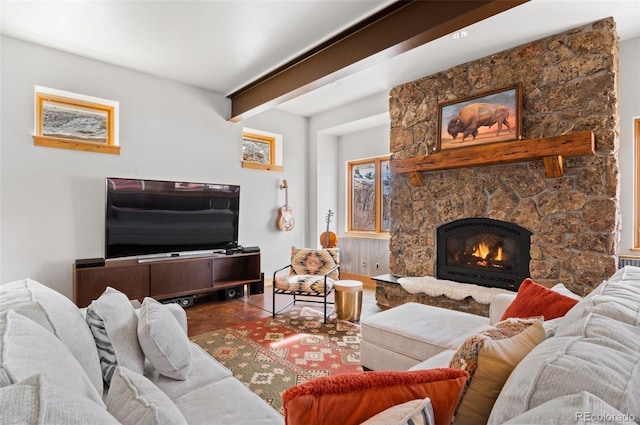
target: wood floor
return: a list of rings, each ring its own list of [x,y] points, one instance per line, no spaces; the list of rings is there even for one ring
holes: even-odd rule
[[[213,330],[233,326],[246,321],[251,321],[270,316],[273,310],[272,287],[266,282],[263,294],[246,295],[246,291],[243,297],[225,300],[215,296],[204,298],[196,299],[193,306],[186,308],[188,322],[189,336],[198,335]],[[363,302],[361,319],[384,309],[384,307],[378,306],[375,300],[375,288],[365,287],[363,291]],[[280,308],[290,302],[293,297],[282,295],[276,295],[276,307]],[[304,305],[322,311],[322,304],[297,302],[297,306]]]

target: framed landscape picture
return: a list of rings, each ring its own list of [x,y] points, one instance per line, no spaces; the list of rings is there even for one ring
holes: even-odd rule
[[[460,148],[476,145],[519,140],[521,136],[522,108],[522,85],[519,83],[514,85],[439,105],[438,118],[437,151],[442,150]]]

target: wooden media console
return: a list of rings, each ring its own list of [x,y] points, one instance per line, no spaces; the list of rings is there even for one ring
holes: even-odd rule
[[[74,301],[78,307],[86,307],[103,293],[108,285],[124,293],[131,299],[141,300],[145,297],[152,297],[159,300],[164,300],[186,296],[203,294],[246,285],[249,293],[248,285],[262,281],[260,252],[225,255],[211,255],[199,257],[169,257],[144,261],[133,259],[107,261],[104,266],[79,268],[74,264],[73,277]]]

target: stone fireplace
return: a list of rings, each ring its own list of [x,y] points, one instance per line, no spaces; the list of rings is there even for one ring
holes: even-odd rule
[[[613,19],[605,19],[591,24],[486,57],[394,88],[390,93],[391,141],[392,161],[427,156],[435,152],[437,144],[438,105],[519,83],[523,86],[522,139],[532,139],[592,131],[595,137],[595,155],[564,158],[562,174],[557,177],[547,177],[543,160],[533,160],[508,164],[465,167],[413,173],[392,173],[392,228],[390,234],[390,273],[402,276],[436,276],[442,262],[449,262],[448,253],[437,248],[438,229],[458,220],[478,217],[512,223],[530,233],[528,275],[538,282],[548,286],[561,282],[575,292],[584,295],[615,272],[619,247],[620,218],[619,205],[617,80],[618,64],[618,42]],[[523,272],[519,270],[514,279],[519,280]]]
[[[490,287],[495,287],[517,291],[520,284],[529,274],[530,250],[530,240],[531,232],[513,223],[485,218],[465,218],[441,225],[437,229],[436,256],[437,260],[436,271],[436,277],[442,279],[475,284]]]

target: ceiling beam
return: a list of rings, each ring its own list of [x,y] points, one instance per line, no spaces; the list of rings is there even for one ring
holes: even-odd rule
[[[368,18],[354,25],[337,35],[227,96],[231,101],[231,121],[239,121],[364,69],[385,60],[524,3],[530,0],[402,0],[394,3]]]

